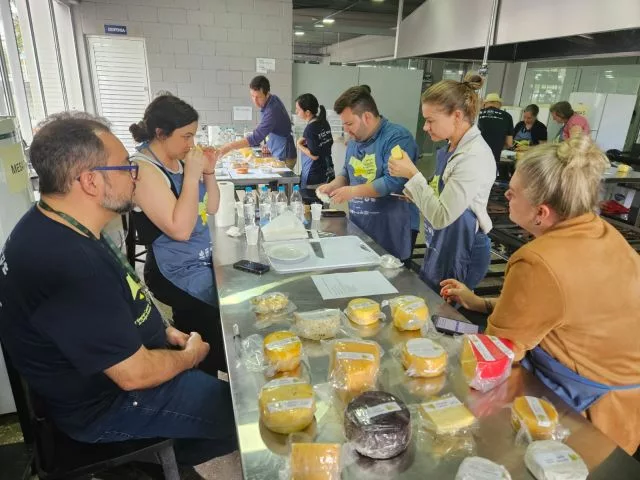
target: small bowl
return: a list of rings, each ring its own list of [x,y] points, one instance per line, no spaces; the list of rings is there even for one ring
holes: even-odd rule
[[[237,174],[248,174],[249,172],[249,168],[247,167],[239,167],[234,169]]]

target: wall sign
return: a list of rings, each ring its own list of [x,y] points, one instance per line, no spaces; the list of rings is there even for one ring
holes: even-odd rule
[[[105,24],[104,26],[104,30],[106,34],[110,34],[127,35],[127,27],[123,25],[111,25]]]
[[[272,58],[256,58],[256,72],[261,73],[267,73],[275,71],[275,65],[276,61]]]

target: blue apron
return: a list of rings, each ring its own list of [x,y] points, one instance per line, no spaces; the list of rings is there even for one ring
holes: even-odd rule
[[[287,136],[281,136],[270,132],[266,139],[267,146],[273,157],[283,160],[293,159],[297,158],[296,148],[291,133]]]
[[[436,292],[440,291],[440,282],[445,279],[452,278],[464,283],[473,290],[486,274],[490,263],[490,242],[487,236],[478,227],[477,217],[470,208],[467,208],[460,217],[450,225],[440,230],[435,230],[426,217],[424,222],[426,249],[422,266],[419,276],[426,284]],[[438,196],[443,191],[445,186],[442,176],[449,160],[455,154],[465,154],[460,152],[448,152],[447,147],[438,150],[436,154],[436,171],[430,185]]]
[[[526,129],[526,126],[523,126],[522,129],[517,132],[516,133],[514,137],[514,142],[523,144],[524,145],[533,145],[532,135],[531,131]]]
[[[568,368],[550,355],[539,346],[529,351],[520,364],[532,373],[577,412],[581,413],[589,408],[608,392],[615,391],[640,389],[640,384],[635,385],[615,386],[605,385],[586,378]]]

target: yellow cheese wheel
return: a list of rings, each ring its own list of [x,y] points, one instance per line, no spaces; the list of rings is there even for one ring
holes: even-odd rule
[[[276,371],[289,371],[294,370],[300,365],[302,345],[300,339],[292,333],[287,331],[279,331],[267,335],[264,340],[264,353],[269,363],[274,367]]]
[[[370,341],[350,339],[342,339],[334,342],[330,362],[330,379],[337,389],[357,394],[375,388],[377,376],[380,365],[380,349],[377,343]]]
[[[429,311],[424,299],[415,296],[407,295],[394,298],[390,302],[391,312],[394,325],[400,330],[418,330],[426,323],[429,313]]]
[[[407,341],[404,345],[402,351],[402,363],[406,370],[407,375],[418,377],[433,377],[441,375],[446,370],[447,360],[447,355],[445,351],[442,347],[431,340],[426,338],[418,338]]]
[[[303,430],[309,426],[313,421],[315,410],[314,390],[308,382],[293,378],[281,378],[269,382],[262,389],[259,396],[259,402],[261,418],[265,426],[276,433],[287,434]]]
[[[437,397],[427,402],[421,404],[419,409],[421,417],[423,421],[423,426],[428,430],[438,434],[452,434],[464,429],[472,426],[476,420],[472,413],[468,410],[466,406],[453,395],[446,395],[442,397]]]
[[[381,313],[380,304],[372,300],[364,298],[357,298],[350,301],[345,312],[349,319],[353,322],[359,325],[371,325],[376,323],[379,321]]]
[[[550,439],[558,423],[559,418],[555,407],[548,401],[536,397],[524,396],[515,398],[512,408],[512,414],[511,419],[513,428],[518,431],[525,425],[534,440],[539,440]]]
[[[293,443],[291,447],[291,454],[290,458],[291,470],[291,480],[340,480],[340,452],[341,446],[337,444],[309,443]]]

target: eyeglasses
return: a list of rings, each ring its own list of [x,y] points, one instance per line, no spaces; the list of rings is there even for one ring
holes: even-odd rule
[[[114,166],[107,166],[95,167],[90,170],[93,171],[129,171],[132,178],[135,181],[138,177],[139,169],[139,165],[135,163],[131,163],[130,165]]]

